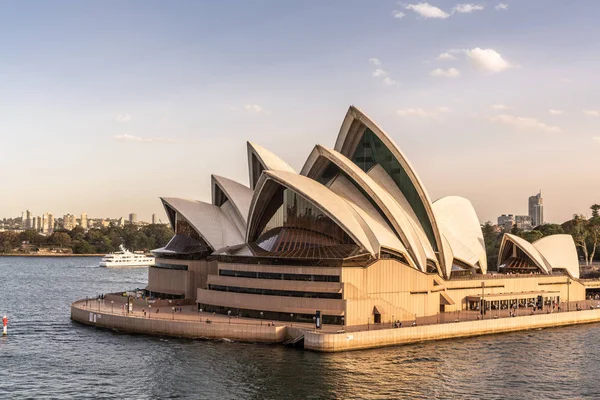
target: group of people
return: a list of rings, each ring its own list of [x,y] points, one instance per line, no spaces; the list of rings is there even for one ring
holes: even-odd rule
[[[402,322],[399,320],[393,322],[393,328],[401,328],[402,326]]]

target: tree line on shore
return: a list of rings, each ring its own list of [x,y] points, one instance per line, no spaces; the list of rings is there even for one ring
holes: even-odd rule
[[[488,270],[495,270],[496,268],[502,237],[504,233],[510,233],[518,236],[532,243],[546,236],[557,234],[568,234],[572,235],[580,257],[580,261],[584,264],[589,265],[595,260],[600,260],[600,251],[597,251],[600,246],[600,205],[595,204],[590,207],[592,216],[588,219],[585,215],[575,214],[572,219],[561,224],[544,224],[536,227],[532,230],[524,231],[514,226],[510,232],[500,231],[499,233],[490,222],[485,223],[482,227],[487,256]]]
[[[26,230],[21,232],[9,231],[0,232],[0,253],[16,253],[35,252],[41,249],[68,250],[75,254],[105,254],[118,250],[121,244],[130,251],[147,251],[165,246],[174,234],[169,226],[161,224],[151,224],[141,227],[134,225],[127,225],[123,227],[113,226],[97,228],[86,230],[80,227],[76,227],[71,230],[58,230],[47,236],[42,235],[34,230]]]

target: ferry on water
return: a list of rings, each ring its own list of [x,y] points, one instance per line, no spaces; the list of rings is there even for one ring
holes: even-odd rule
[[[141,252],[130,252],[121,245],[119,251],[105,255],[101,260],[99,264],[102,267],[141,267],[152,266],[155,264],[155,260],[153,256],[149,256]]]

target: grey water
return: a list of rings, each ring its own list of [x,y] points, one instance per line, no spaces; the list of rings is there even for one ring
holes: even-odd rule
[[[290,349],[277,345],[244,344],[227,341],[205,341],[132,335],[85,326],[71,321],[69,317],[69,305],[74,300],[88,296],[146,286],[148,269],[114,269],[98,268],[98,258],[24,258],[0,257],[0,313],[9,316],[9,336],[0,340],[0,398],[63,399],[79,398],[160,399],[393,399],[399,398],[488,399],[529,399],[600,398],[600,324],[586,325],[444,341],[335,354],[320,354]]]

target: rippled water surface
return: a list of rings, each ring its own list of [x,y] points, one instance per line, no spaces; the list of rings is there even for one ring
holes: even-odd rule
[[[600,398],[600,324],[472,338],[337,354],[318,354],[288,349],[277,346],[162,338],[117,333],[76,324],[69,320],[69,305],[73,300],[100,293],[145,286],[148,269],[109,269],[97,267],[99,258],[0,258],[0,312],[9,315],[9,336],[0,340],[0,398],[94,398],[171,399],[359,398],[481,398],[490,399],[581,398]]]

